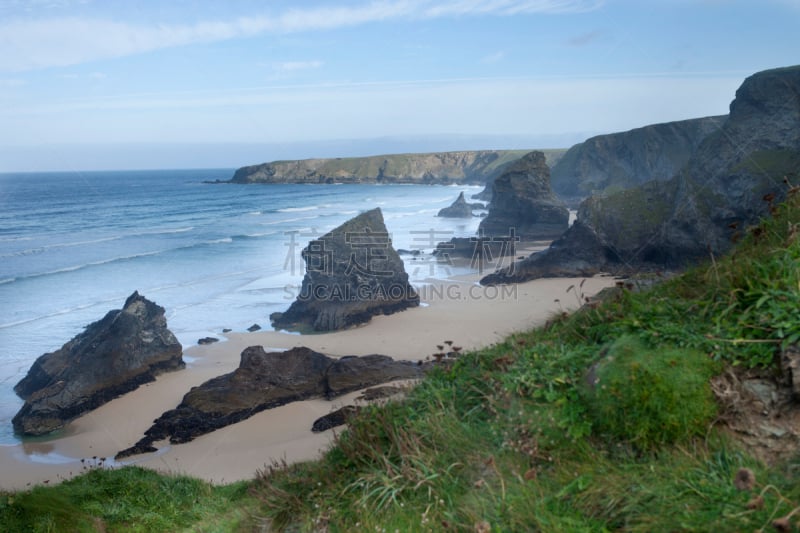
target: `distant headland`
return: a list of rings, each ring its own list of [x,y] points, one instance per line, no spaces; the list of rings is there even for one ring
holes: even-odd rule
[[[379,155],[363,157],[306,159],[275,161],[239,168],[230,180],[217,183],[260,184],[290,183],[313,184],[443,184],[465,184],[482,185],[494,179],[509,165],[532,150],[479,150],[467,151]],[[543,150],[550,165],[554,164],[566,149]]]

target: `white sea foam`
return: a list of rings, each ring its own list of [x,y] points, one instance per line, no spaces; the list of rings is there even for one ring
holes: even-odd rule
[[[225,244],[234,242],[232,237],[224,237],[226,238],[215,239],[207,241],[206,241],[202,244]]]
[[[176,233],[183,233],[191,231],[196,228],[193,226],[186,227],[172,228],[167,228],[150,231],[141,232],[127,235],[125,236],[148,235],[171,234]]]
[[[320,208],[322,206],[313,206],[297,207],[293,207],[278,209],[277,212],[285,213],[300,212],[315,210]]]
[[[319,218],[319,215],[310,216],[293,218],[283,219],[274,221],[259,223],[262,225],[269,226],[273,225],[277,225],[300,221],[305,220],[310,220],[314,219]]]

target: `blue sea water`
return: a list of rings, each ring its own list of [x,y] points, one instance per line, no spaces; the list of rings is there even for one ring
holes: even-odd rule
[[[432,250],[437,242],[475,234],[479,220],[436,218],[437,211],[453,202],[460,191],[473,195],[479,187],[412,185],[243,185],[203,183],[229,179],[234,169],[0,174],[0,444],[16,443],[10,420],[23,403],[12,390],[38,356],[58,348],[111,309],[119,309],[134,289],[165,308],[168,325],[185,347],[195,344],[199,337],[219,335],[224,327],[240,332],[255,322],[268,330],[270,313],[287,309],[305,272],[300,252],[307,243],[363,211],[380,206],[395,248]],[[406,257],[406,268],[414,283],[457,272]]]

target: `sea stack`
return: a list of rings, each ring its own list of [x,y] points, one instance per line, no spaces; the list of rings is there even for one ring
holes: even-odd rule
[[[479,232],[488,237],[497,237],[508,236],[513,227],[514,234],[523,241],[550,240],[559,237],[568,227],[569,213],[567,208],[553,193],[550,183],[550,171],[542,152],[532,151],[511,165],[494,181],[492,198],[488,214],[479,226]]]
[[[167,327],[164,309],[135,292],[125,302],[123,309],[110,311],[104,318],[91,324],[81,333],[54,352],[44,354],[36,360],[25,377],[13,389],[26,402],[12,421],[16,433],[33,436],[42,435],[64,427],[69,421],[145,383],[153,381],[158,373],[183,368],[182,346]]]
[[[402,259],[393,247],[380,210],[376,208],[358,215],[320,238],[310,242],[301,254],[307,266],[299,295],[286,312],[272,314],[270,318],[274,328],[298,330],[333,331],[368,322],[375,315],[390,314],[419,305],[419,295],[409,283]]]
[[[466,202],[463,191],[461,192],[455,202],[449,206],[440,210],[437,215],[438,217],[457,218],[471,218],[473,206]]]

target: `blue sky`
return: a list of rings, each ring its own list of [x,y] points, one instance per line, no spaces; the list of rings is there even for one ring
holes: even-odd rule
[[[0,0],[0,171],[192,167],[233,167],[275,159],[451,149],[561,147],[576,143],[593,134],[620,131],[652,123],[725,113],[742,79],[756,71],[800,63],[800,0],[375,0],[321,1],[189,0],[139,1],[105,0]]]

